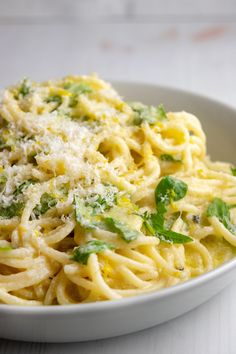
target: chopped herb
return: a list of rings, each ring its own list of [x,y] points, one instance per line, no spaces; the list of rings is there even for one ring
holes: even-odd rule
[[[64,86],[64,88],[70,92],[78,95],[80,94],[84,94],[91,93],[92,91],[91,87],[88,84],[84,83],[66,83]]]
[[[157,115],[159,120],[163,120],[167,119],[167,117],[165,109],[163,105],[164,104],[160,104],[156,109],[157,111]]]
[[[192,238],[191,238],[187,236],[164,228],[164,227],[160,222],[160,216],[156,213],[152,214],[148,214],[147,211],[142,217],[144,221],[145,226],[152,236],[157,236],[160,240],[168,243],[179,244],[187,243],[192,241]]]
[[[3,246],[1,247],[0,245],[0,251],[8,251],[12,250],[12,247],[10,246]]]
[[[111,249],[109,250],[114,249],[114,246],[110,244],[100,240],[91,240],[93,241],[89,241],[85,244],[75,248],[73,251],[72,261],[73,260],[82,264],[86,265],[89,257],[92,253],[100,253],[106,250]]]
[[[152,106],[147,106],[141,103],[137,102],[133,102],[129,104],[132,109],[134,113],[134,124],[140,124],[145,121],[150,124],[154,124],[158,121],[161,121],[167,119],[167,116],[163,105],[159,105],[157,108]]]
[[[155,198],[156,204],[158,207],[158,203],[165,204],[163,205],[168,205],[173,201],[177,201],[185,197],[186,193],[187,193],[188,187],[186,183],[182,181],[171,176],[167,176],[163,178],[157,186],[155,190]]]
[[[160,240],[168,243],[179,244],[181,244],[191,242],[194,240],[188,236],[184,235],[180,233],[175,232],[171,230],[162,229],[156,230],[159,238],[160,238]]]
[[[231,167],[231,171],[233,176],[236,176],[236,167]]]
[[[41,216],[39,215],[45,214],[48,210],[52,208],[57,204],[57,200],[54,197],[47,193],[43,193],[40,199],[40,204],[37,204],[33,210],[34,213],[36,217]]]
[[[69,107],[72,108],[74,107],[77,106],[78,102],[78,98],[76,94],[72,94],[71,98],[70,96]]]
[[[87,206],[88,205],[93,208],[93,213],[96,214],[100,212],[101,213],[110,209],[116,204],[117,200],[117,196],[118,190],[115,186],[107,185],[102,195],[97,194],[93,194],[89,196],[89,201],[86,201],[85,205]]]
[[[177,159],[172,156],[173,155],[167,154],[162,154],[160,157],[161,160],[164,161],[178,163],[182,162],[181,159]]]
[[[1,193],[4,189],[7,181],[7,178],[5,174],[4,173],[0,175],[0,191]]]
[[[53,95],[55,96],[50,96],[47,98],[46,98],[45,102],[48,103],[55,103],[55,106],[51,112],[55,111],[62,103],[62,97],[58,95]]]
[[[188,187],[186,183],[170,176],[166,176],[160,181],[155,190],[155,196],[156,206],[157,212],[150,214],[147,212],[140,216],[143,218],[144,225],[151,235],[158,237],[162,241],[170,243],[183,243],[190,242],[193,240],[187,236],[173,231],[166,228],[165,221],[164,217],[167,210],[167,206],[173,201],[181,200],[186,195]]]
[[[235,225],[232,224],[230,220],[230,213],[229,208],[226,203],[225,203],[219,198],[214,198],[213,200],[208,207],[206,215],[209,217],[213,217],[213,216],[217,217],[220,222],[232,233],[235,234],[236,230],[236,229]]]
[[[30,93],[31,86],[29,81],[28,79],[24,79],[21,84],[19,88],[19,94],[23,96],[24,97]]]
[[[129,243],[134,240],[136,240],[139,235],[140,237],[140,233],[138,231],[130,229],[126,224],[115,219],[111,217],[107,217],[103,219],[105,223],[108,228],[109,231],[117,233],[121,236],[122,239],[128,243]]]
[[[11,205],[5,206],[0,206],[0,215],[1,217],[6,219],[10,219],[15,216],[19,216],[20,215],[22,210],[24,206],[24,203],[21,201],[15,201],[10,204]]]
[[[92,208],[88,206],[86,207],[84,202],[76,195],[74,195],[74,203],[73,201],[75,208],[75,218],[78,223],[82,226],[86,228],[96,228],[100,225],[99,224],[95,219],[93,216],[93,210]]]
[[[30,179],[30,180],[25,181],[20,184],[15,190],[15,191],[12,193],[16,196],[23,193],[30,185],[35,183],[35,181]]]

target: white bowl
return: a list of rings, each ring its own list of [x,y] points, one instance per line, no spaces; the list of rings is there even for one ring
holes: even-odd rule
[[[194,279],[173,287],[134,297],[118,300],[78,305],[63,306],[27,307],[0,305],[0,337],[5,338],[28,341],[57,342],[66,342],[92,340],[111,337],[138,331],[156,325],[185,313],[207,300],[228,285],[236,275],[236,258],[216,269]],[[113,85],[126,100],[133,100],[155,105],[163,103],[168,110],[176,111],[185,110],[197,115],[202,123],[207,135],[209,152],[213,159],[217,159],[234,162],[235,141],[236,119],[236,111],[227,106],[205,97],[182,91],[148,84],[117,82]]]

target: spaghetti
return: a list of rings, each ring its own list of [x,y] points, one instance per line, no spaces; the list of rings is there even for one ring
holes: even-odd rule
[[[163,106],[152,107],[136,102],[128,103],[123,101],[110,85],[95,76],[69,77],[60,80],[37,83],[26,80],[4,91],[0,108],[0,303],[22,305],[61,305],[123,298],[171,286],[207,272],[233,257],[236,244],[236,208],[236,172],[230,164],[210,161],[206,154],[206,141],[199,120],[187,112],[166,113]]]

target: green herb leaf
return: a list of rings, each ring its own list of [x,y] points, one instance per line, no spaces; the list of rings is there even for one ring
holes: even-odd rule
[[[173,201],[177,201],[185,197],[186,193],[187,193],[188,187],[186,183],[182,181],[171,176],[167,176],[163,178],[157,186],[155,190],[155,198],[156,204],[158,207],[158,203],[165,204],[163,205],[168,205]]]
[[[84,94],[91,93],[92,91],[91,87],[88,84],[84,83],[66,83],[64,86],[64,88],[70,92],[78,95],[80,94]]]
[[[159,105],[157,108],[152,106],[147,106],[139,102],[131,102],[133,103],[129,103],[129,104],[132,109],[134,113],[134,124],[140,124],[145,121],[149,123],[150,124],[154,124],[158,121],[159,121],[167,119],[166,113],[163,105]]]
[[[140,236],[140,234],[138,231],[130,229],[125,223],[121,222],[118,220],[111,217],[107,217],[103,219],[105,223],[108,228],[109,231],[117,233],[122,239],[128,243],[137,239],[138,236]]]
[[[236,167],[231,167],[231,171],[233,176],[236,176]]]
[[[55,111],[62,103],[62,97],[58,95],[53,95],[55,96],[50,96],[47,98],[45,100],[46,103],[55,103],[55,106],[51,112]]]
[[[162,154],[160,157],[161,160],[164,161],[177,163],[181,163],[182,161],[179,159],[174,158],[172,155],[168,154]]]
[[[31,184],[33,184],[36,182],[33,180],[28,180],[23,182],[15,189],[16,190],[12,193],[16,196],[23,193],[25,189],[26,190]]]
[[[11,205],[5,206],[0,206],[0,216],[5,219],[10,219],[15,216],[19,216],[20,215],[22,210],[24,206],[24,203],[21,201],[15,201],[10,204]]]
[[[158,237],[162,241],[173,243],[184,243],[192,241],[192,238],[165,228],[164,222],[165,222],[164,216],[167,210],[166,206],[167,207],[172,201],[176,201],[182,199],[186,195],[188,187],[186,183],[170,176],[166,176],[160,181],[155,190],[155,197],[157,212],[152,214],[146,212],[141,216],[143,219],[144,225],[151,235]]]
[[[114,249],[114,246],[110,244],[100,240],[91,240],[93,241],[89,241],[85,244],[75,248],[73,251],[73,255],[72,260],[83,264],[86,265],[89,257],[92,253],[100,253],[106,250],[111,249],[109,250]]]
[[[213,200],[208,207],[206,215],[209,217],[210,217],[214,216],[218,218],[221,223],[232,233],[235,234],[236,230],[236,227],[230,221],[230,213],[229,208],[226,203],[225,203],[219,198],[214,198]]]
[[[88,206],[86,207],[84,202],[76,195],[74,195],[74,203],[73,201],[75,208],[75,218],[78,223],[83,227],[87,228],[91,228],[93,229],[98,227],[100,225],[99,224],[95,219],[93,216],[93,210],[92,208]]]
[[[40,204],[37,204],[33,210],[34,213],[36,217],[40,216],[41,215],[46,213],[46,212],[57,204],[57,200],[54,197],[47,193],[43,193],[40,199]]]
[[[188,236],[184,235],[180,233],[174,232],[174,231],[161,228],[157,228],[156,231],[157,232],[156,236],[159,237],[160,240],[169,243],[178,244],[182,244],[186,243],[191,242],[194,240]]]
[[[152,236],[157,236],[160,240],[168,243],[181,244],[193,241],[192,238],[189,237],[185,235],[178,233],[175,232],[171,230],[168,230],[163,226],[162,221],[162,215],[158,214],[159,213],[149,214],[147,212],[140,216],[143,218],[144,224],[147,229]]]
[[[70,97],[69,106],[71,108],[72,108],[76,106],[77,106],[78,102],[78,96],[75,94],[74,94]]]
[[[9,251],[13,249],[11,246],[3,246],[1,247],[0,245],[0,252],[3,251]]]
[[[163,120],[167,119],[167,117],[165,109],[163,104],[161,104],[156,108],[157,112],[157,115],[159,120]]]
[[[5,187],[7,180],[7,178],[5,174],[3,172],[0,176],[0,192],[2,192]]]
[[[19,88],[19,94],[20,94],[24,97],[30,93],[31,86],[29,81],[28,79],[24,79],[21,84]]]
[[[93,194],[89,195],[88,201],[86,200],[85,204],[86,206],[90,206],[93,210],[93,214],[103,213],[108,210],[109,210],[115,205],[117,201],[117,197],[118,189],[115,187],[111,185],[106,185],[104,189],[104,191],[102,195],[97,194]]]

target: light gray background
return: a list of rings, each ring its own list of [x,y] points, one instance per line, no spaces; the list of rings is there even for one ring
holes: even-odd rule
[[[236,0],[228,0],[105,0],[0,0],[0,86],[3,87],[20,79],[25,76],[38,80],[57,77],[72,73],[77,74],[96,72],[101,76],[110,79],[144,81],[182,88],[210,96],[236,107]],[[134,334],[117,338],[85,343],[61,344],[45,344],[25,343],[0,340],[0,353],[45,354],[79,353],[86,354],[119,354],[155,354],[236,354],[236,283],[207,303],[186,315],[154,328]]]

